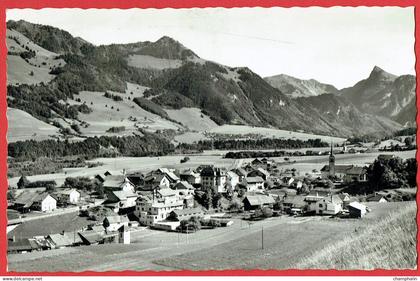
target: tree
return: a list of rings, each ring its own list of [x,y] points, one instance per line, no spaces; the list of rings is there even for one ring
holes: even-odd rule
[[[22,175],[17,184],[18,188],[20,189],[24,188],[30,183],[26,176],[24,176]]]
[[[272,209],[267,207],[266,207],[262,209],[262,216],[266,218],[272,217],[273,213]]]

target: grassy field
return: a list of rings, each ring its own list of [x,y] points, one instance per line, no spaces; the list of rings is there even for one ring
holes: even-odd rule
[[[241,134],[257,134],[267,138],[282,138],[289,139],[287,138],[295,139],[299,139],[303,140],[320,138],[320,139],[329,143],[332,142],[336,143],[341,143],[346,140],[343,138],[319,135],[308,133],[295,132],[283,130],[267,128],[259,127],[246,126],[236,125],[223,125],[212,129],[213,130],[208,131],[211,133],[224,134],[234,134],[232,135]]]
[[[307,257],[296,266],[300,268],[339,269],[361,269],[368,270],[380,268],[383,269],[417,269],[416,235],[417,231],[416,216],[417,209],[415,204],[411,203],[410,205],[389,215],[384,219],[366,227],[363,231],[355,233]]]
[[[8,108],[7,110],[8,126],[7,140],[10,142],[22,141],[31,139],[32,140],[43,140],[51,138],[51,136],[59,136],[59,130],[58,128],[39,120],[27,113],[21,110],[12,108]]]
[[[210,130],[218,126],[217,124],[206,115],[201,113],[201,110],[198,108],[183,108],[178,110],[172,109],[167,109],[165,110],[168,114],[170,118],[177,121],[181,123],[185,126],[190,130],[197,131],[203,131]]]
[[[65,64],[64,60],[60,59],[59,60],[53,59],[58,55],[54,53],[44,49],[34,43],[26,37],[16,31],[8,29],[6,43],[9,51],[15,53],[19,53],[26,50],[21,46],[27,46],[30,50],[34,51],[36,55],[27,62],[18,55],[7,55],[7,74],[8,84],[14,85],[19,84],[37,84],[42,82],[46,83],[52,80],[56,76],[49,74],[49,73],[52,68]],[[9,36],[16,37],[20,44],[19,46],[15,40],[8,38]]]
[[[165,129],[172,129],[177,130],[180,126],[172,122],[162,118],[141,108],[133,102],[133,98],[142,96],[142,89],[139,89],[131,84],[128,89],[134,95],[128,94],[114,93],[112,94],[122,96],[123,101],[115,101],[112,99],[105,97],[103,92],[80,92],[76,98],[80,98],[81,102],[71,101],[75,104],[80,104],[84,102],[94,111],[88,114],[79,114],[79,119],[88,123],[89,127],[85,128],[81,128],[82,133],[87,136],[106,135],[115,135],[115,133],[107,133],[108,128],[124,126],[126,128],[124,132],[119,133],[116,135],[124,135],[131,134],[134,132],[139,132],[137,128],[141,128],[154,130]]]
[[[193,270],[220,269],[281,269],[294,268],[308,255],[315,252],[319,252],[328,245],[333,245],[351,235],[356,230],[361,233],[371,225],[388,217],[390,213],[406,208],[410,205],[415,207],[415,202],[404,202],[400,203],[369,203],[372,212],[362,219],[334,219],[327,217],[311,217],[295,218],[287,216],[271,218],[264,221],[253,222],[252,226],[235,218],[232,227],[209,230],[202,230],[190,235],[174,233],[145,229],[132,234],[132,245],[102,245],[55,250],[39,253],[20,254],[8,255],[9,271],[81,271],[90,270],[94,271],[121,270],[174,270],[189,269]],[[262,228],[264,228],[264,250],[261,246]],[[381,241],[379,236],[372,236],[377,242]],[[409,251],[416,245],[407,245]],[[411,214],[412,220],[416,214]]]
[[[134,67],[148,69],[156,69],[160,70],[167,69],[178,68],[182,65],[182,61],[180,60],[175,60],[158,58],[151,56],[134,54],[136,55],[130,55],[128,58],[128,65]]]

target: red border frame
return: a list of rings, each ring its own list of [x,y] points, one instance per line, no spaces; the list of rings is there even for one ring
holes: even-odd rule
[[[6,9],[13,8],[30,8],[34,9],[49,8],[102,8],[106,9],[113,8],[125,9],[134,8],[190,8],[223,7],[227,8],[240,7],[306,7],[315,6],[322,7],[345,6],[353,7],[362,6],[385,6],[414,7],[416,25],[415,30],[415,38],[420,40],[420,28],[416,28],[418,22],[420,25],[420,5],[414,0],[316,0],[213,0],[147,0],[143,1],[135,0],[1,0],[0,4],[0,124],[0,174],[7,175],[7,128],[6,77],[6,61],[7,55],[6,40]],[[119,271],[97,272],[88,271],[79,273],[69,272],[37,272],[25,273],[7,272],[7,235],[0,237],[0,275],[9,276],[351,276],[355,275],[362,276],[420,276],[420,269],[412,270],[388,270],[378,269],[370,271],[358,270],[260,270],[248,270],[192,271],[187,270],[179,271]],[[1,189],[0,196],[0,206],[7,206],[6,192],[8,184],[6,176],[0,176],[0,183]],[[7,223],[6,208],[0,214],[0,225],[5,230]],[[420,85],[420,78],[418,74],[420,67],[419,63],[416,59],[416,85]],[[416,106],[420,108],[419,90],[416,86]],[[415,50],[416,58],[420,53],[420,45],[415,41]],[[417,127],[417,146],[420,146],[419,127]],[[417,225],[420,225],[420,211],[418,207],[417,214]],[[420,182],[420,173],[416,173],[417,186]],[[416,156],[418,163],[420,158],[420,153],[417,149]],[[420,199],[420,193],[416,194],[417,206]],[[415,117],[418,125],[420,120],[420,113]],[[420,244],[417,243],[417,253],[420,253]],[[419,229],[417,235],[417,242],[420,238]],[[418,254],[417,265],[420,260]]]

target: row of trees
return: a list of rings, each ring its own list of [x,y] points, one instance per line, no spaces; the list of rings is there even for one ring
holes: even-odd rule
[[[55,140],[33,141],[35,140],[20,141],[8,144],[8,156],[25,160],[35,159],[39,157],[53,157],[78,156],[82,156],[88,159],[104,156],[111,156],[107,153],[103,151],[107,148],[113,148],[119,155],[136,157],[145,156],[158,156],[165,155],[174,151],[174,147],[168,140],[161,138],[153,133],[143,132],[143,135],[137,135],[120,137],[112,136],[90,137],[80,142],[74,142]]]
[[[328,143],[321,141],[321,139],[311,139],[307,140],[289,139],[264,138],[262,139],[228,139],[206,140],[201,140],[194,144],[183,143],[179,144],[178,149],[189,150],[197,150],[201,151],[204,150],[219,149],[223,150],[232,149],[238,150],[245,149],[294,149],[314,147],[327,147]],[[253,152],[245,151],[243,152],[230,152],[226,154],[226,158],[237,158],[260,157],[279,157],[286,155],[285,151],[263,152]],[[260,156],[250,156],[252,153],[261,155],[265,153],[268,155]]]

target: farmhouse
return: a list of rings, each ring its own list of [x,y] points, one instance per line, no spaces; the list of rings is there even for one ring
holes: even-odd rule
[[[284,202],[280,202],[281,210],[286,213],[302,213],[305,209],[307,204],[302,196],[288,196],[282,200]]]
[[[156,173],[161,174],[163,174],[167,176],[170,181],[171,184],[174,184],[181,180],[180,179],[175,173],[176,172],[178,172],[174,169],[162,168],[159,168],[156,172]]]
[[[110,231],[117,231],[122,225],[128,226],[129,222],[129,220],[127,216],[121,216],[116,215],[112,216],[108,216],[104,218],[103,224],[104,228],[109,232]]]
[[[257,176],[255,177],[247,177],[242,183],[242,185],[246,187],[247,192],[257,191],[260,190],[264,190],[264,181],[261,177]]]
[[[15,199],[14,204],[14,208],[19,211],[24,213],[34,210],[45,212],[54,211],[57,207],[57,200],[47,193],[45,192],[39,192],[35,191],[35,192],[29,190],[23,192]]]
[[[226,191],[226,185],[227,177],[226,172],[224,169],[211,166],[207,166],[201,170],[200,177],[201,175],[201,182],[203,190],[212,189],[216,192],[219,193],[225,193]]]
[[[238,176],[239,178],[239,182],[243,182],[241,181],[245,180],[243,179],[247,177],[248,172],[242,168],[237,168],[231,171],[235,172]]]
[[[136,187],[144,185],[144,175],[140,172],[135,172],[128,174],[127,175],[127,179]]]
[[[146,177],[144,181],[145,181],[144,190],[153,190],[157,188],[169,188],[170,186],[170,181],[168,177],[164,174],[158,174],[156,175],[152,174],[147,176]]]
[[[255,177],[259,176],[260,177],[264,180],[267,180],[269,178],[270,174],[269,172],[264,169],[260,167],[258,167],[258,168],[248,173],[247,177]]]
[[[97,232],[93,230],[86,230],[88,231],[79,232],[79,235],[84,245],[95,245],[103,243],[104,238],[102,233]]]
[[[263,194],[259,194],[257,195],[248,195],[244,198],[243,202],[244,206],[244,210],[248,211],[251,210],[259,209],[264,207],[268,207],[272,208],[275,202],[275,201],[272,196],[262,195]]]
[[[195,184],[199,184],[201,180],[200,175],[201,174],[193,171],[194,170],[188,169],[180,172],[180,179],[181,181],[185,181],[193,185]]]
[[[169,215],[168,220],[177,221],[187,220],[192,217],[203,217],[204,215],[204,213],[202,209],[200,208],[193,208],[191,209],[185,209],[173,210]]]
[[[386,198],[379,194],[375,194],[371,195],[367,197],[366,196],[366,201],[369,202],[375,202],[384,203],[389,202],[386,199]]]
[[[64,204],[76,204],[79,202],[81,194],[75,189],[63,189],[65,190],[60,190],[55,192],[54,194],[57,199],[59,203]]]
[[[72,246],[77,246],[83,244],[83,242],[77,232],[62,232],[64,233],[51,234],[46,237],[47,242],[49,243],[51,248],[62,248]]]
[[[10,241],[9,239],[7,249],[7,253],[23,253],[41,250],[41,248],[36,242],[34,239],[19,239],[21,240]]]
[[[235,189],[235,188],[239,182],[239,177],[240,179],[239,175],[232,171],[228,171],[227,174],[227,182],[230,186],[231,188]]]
[[[107,193],[107,200],[105,201],[105,205],[108,206],[115,208],[117,212],[121,209],[130,208],[135,206],[136,204],[136,200],[138,196],[137,194],[131,191],[117,190],[119,191],[111,191]]]
[[[134,186],[125,175],[110,175],[106,177],[104,183],[103,181],[103,186],[105,190],[113,190],[111,191],[118,190],[129,191],[133,192],[135,191],[135,187]]]

